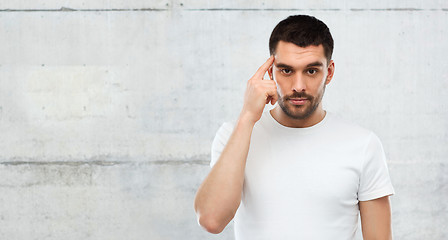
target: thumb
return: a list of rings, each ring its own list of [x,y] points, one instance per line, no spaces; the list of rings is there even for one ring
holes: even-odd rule
[[[267,103],[272,102],[272,97],[270,96],[269,95],[266,99],[266,104],[269,104]]]

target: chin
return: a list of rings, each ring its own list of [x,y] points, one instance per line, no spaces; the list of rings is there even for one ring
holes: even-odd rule
[[[300,110],[295,107],[294,107],[286,112],[287,111],[284,111],[287,116],[294,119],[298,119],[300,120],[305,119],[311,116],[312,114],[312,112],[309,112],[309,109],[305,107],[301,106],[300,105]]]

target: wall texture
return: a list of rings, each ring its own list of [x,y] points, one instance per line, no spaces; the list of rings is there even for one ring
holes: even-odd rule
[[[334,36],[336,74],[323,99],[326,108],[375,131],[383,141],[396,194],[392,199],[394,239],[447,239],[448,205],[448,78],[448,2],[439,0],[421,1],[280,1],[183,1],[177,0],[151,1],[85,0],[63,1],[24,0],[12,1],[0,0],[0,239],[192,239],[233,239],[232,224],[220,235],[208,234],[197,225],[193,209],[194,192],[209,170],[210,144],[217,129],[222,122],[234,119],[240,110],[246,82],[268,56],[268,38],[273,27],[282,19],[293,14],[313,14],[328,24]]]

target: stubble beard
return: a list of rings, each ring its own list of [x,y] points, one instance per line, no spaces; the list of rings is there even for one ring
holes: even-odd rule
[[[291,95],[281,97],[278,102],[280,107],[287,116],[293,119],[301,120],[309,118],[313,114],[320,104],[324,94],[326,85],[324,85],[322,91],[316,97],[307,94],[303,92],[295,92]],[[287,102],[291,98],[307,98],[309,102],[304,105],[292,105]],[[277,91],[278,96],[281,96],[279,92]]]

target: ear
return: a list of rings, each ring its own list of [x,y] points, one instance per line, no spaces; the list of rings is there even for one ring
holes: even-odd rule
[[[327,71],[328,72],[327,77],[325,83],[325,85],[328,85],[331,81],[333,77],[335,69],[335,65],[333,60],[330,60],[330,63],[328,64]]]

